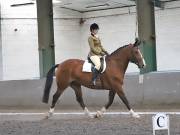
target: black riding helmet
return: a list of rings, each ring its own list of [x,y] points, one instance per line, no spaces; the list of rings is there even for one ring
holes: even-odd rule
[[[90,25],[90,31],[94,30],[98,30],[99,28],[98,24],[94,23]]]

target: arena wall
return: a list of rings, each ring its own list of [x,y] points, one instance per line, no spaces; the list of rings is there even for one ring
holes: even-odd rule
[[[142,108],[145,107],[152,106],[154,107],[159,106],[163,107],[164,106],[172,106],[180,104],[180,72],[160,72],[154,73],[145,74],[139,78],[139,74],[127,74],[125,77],[124,86],[124,90],[129,101],[133,106],[138,106]],[[49,107],[49,105],[44,104],[41,102],[45,80],[45,79],[35,79],[31,80],[22,80],[0,81],[0,107],[6,107],[8,106],[13,107],[17,107],[38,108]],[[89,106],[93,106],[93,107],[97,106],[102,107],[108,100],[108,91],[100,91],[102,90],[97,91],[88,89],[89,88],[82,87],[83,95],[85,103]],[[71,88],[67,88],[67,89],[63,94],[58,102],[57,107],[72,106],[76,108],[80,106],[76,101],[75,94]],[[117,95],[114,102],[112,106],[116,106],[120,105],[121,108],[125,108],[125,107]],[[49,104],[51,103],[53,95],[56,89],[56,85],[54,82],[50,95],[50,99]]]

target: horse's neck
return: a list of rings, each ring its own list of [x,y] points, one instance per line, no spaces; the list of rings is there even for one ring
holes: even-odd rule
[[[129,53],[130,53],[128,48],[122,48],[124,49],[120,50],[120,52],[115,54],[116,55],[112,56],[112,60],[116,61],[117,64],[119,69],[120,69],[125,73],[127,69],[129,62]]]

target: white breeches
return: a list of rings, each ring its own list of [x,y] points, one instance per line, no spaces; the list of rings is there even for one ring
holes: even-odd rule
[[[90,58],[91,60],[94,64],[96,69],[99,70],[101,65],[100,60],[101,56],[93,55],[95,56],[91,56]]]

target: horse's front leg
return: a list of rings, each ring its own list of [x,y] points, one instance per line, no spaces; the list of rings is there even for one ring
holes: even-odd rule
[[[97,111],[96,115],[95,113],[95,118],[97,118],[102,117],[104,112],[106,112],[106,111],[112,104],[116,93],[112,90],[109,91],[109,96],[108,103],[99,111]]]
[[[132,108],[131,108],[129,103],[127,99],[123,90],[122,86],[118,86],[120,87],[116,89],[116,92],[121,99],[128,109],[131,115],[135,118],[140,118],[139,114],[135,113]]]

